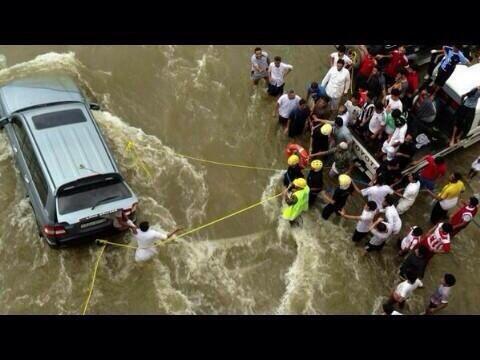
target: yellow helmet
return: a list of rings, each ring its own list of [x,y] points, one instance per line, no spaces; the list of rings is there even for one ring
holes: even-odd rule
[[[292,155],[288,158],[288,162],[287,160],[289,166],[293,166],[298,164],[300,159],[299,158],[296,154]]]
[[[331,134],[333,129],[331,125],[329,124],[324,124],[321,128],[320,130],[323,135],[327,135],[327,136]]]
[[[306,180],[303,178],[298,178],[294,180],[293,183],[296,187],[304,189],[307,185]]]
[[[352,181],[351,177],[345,174],[342,174],[338,176],[339,184],[342,187],[349,187],[351,185]]]
[[[323,167],[323,162],[320,160],[315,160],[311,162],[311,168],[314,170],[321,170]]]

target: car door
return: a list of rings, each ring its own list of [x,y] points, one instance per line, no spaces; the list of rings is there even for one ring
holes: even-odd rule
[[[47,187],[31,142],[22,119],[18,116],[14,116],[12,120],[12,147],[15,154],[16,162],[20,172],[21,178],[27,191],[31,203],[40,224],[46,223],[45,206],[48,194]]]

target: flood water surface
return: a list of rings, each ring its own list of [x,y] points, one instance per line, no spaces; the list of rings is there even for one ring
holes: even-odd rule
[[[218,166],[184,158],[180,154],[221,162],[281,169],[285,167],[284,147],[288,142],[273,117],[274,101],[267,96],[263,87],[253,89],[249,77],[251,52],[254,46],[2,46],[0,50],[7,58],[8,67],[0,71],[0,85],[17,78],[43,73],[66,74],[74,77],[88,96],[102,105],[102,110],[93,112],[125,178],[140,199],[139,218],[168,231],[180,226],[190,229],[246,207],[281,191],[281,172]],[[320,218],[321,203],[303,218],[303,226],[292,230],[289,224],[279,220],[281,201],[277,198],[260,206],[202,230],[160,249],[158,257],[146,264],[135,264],[133,250],[108,246],[100,263],[95,287],[88,310],[88,314],[373,314],[381,311],[381,305],[397,281],[398,259],[392,240],[381,253],[362,258],[361,248],[353,245],[350,238],[356,222],[335,218],[327,222]],[[100,247],[92,245],[62,250],[52,250],[38,237],[35,221],[20,178],[16,171],[6,133],[0,132],[0,314],[79,314],[87,295],[93,269]],[[417,290],[407,306],[407,313],[420,313],[444,272],[454,272],[458,281],[445,314],[480,313],[480,281],[477,275],[480,268],[479,228],[473,223],[454,240],[452,254],[435,256],[425,275],[425,289]],[[286,88],[294,88],[303,97],[308,82],[322,79],[328,67],[328,56],[334,46],[265,46],[272,56],[278,55],[295,67],[287,79]],[[421,193],[415,207],[403,217],[404,227],[415,224],[427,228],[431,199]],[[450,168],[467,172],[480,147],[475,145],[448,158]],[[350,213],[360,213],[361,201],[356,194],[346,209]],[[132,140],[141,164],[125,146]],[[480,191],[477,179],[467,190],[468,195]],[[126,234],[113,240],[128,242],[132,235]]]

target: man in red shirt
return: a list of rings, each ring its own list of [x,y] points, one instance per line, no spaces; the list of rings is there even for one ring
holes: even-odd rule
[[[377,64],[377,62],[374,57],[371,53],[367,53],[362,60],[360,64],[359,69],[357,73],[356,84],[356,88],[359,89],[366,89],[366,82],[368,78],[371,74],[373,70],[373,69]]]
[[[401,67],[408,68],[408,59],[405,54],[406,50],[404,46],[400,46],[398,49],[391,52],[390,55],[377,55],[376,58],[378,60],[384,58],[389,58],[390,60],[385,67],[384,72],[387,78],[387,85],[390,85],[394,80]]]
[[[419,84],[419,77],[417,72],[417,68],[414,64],[410,63],[409,62],[409,66],[407,69],[407,75],[406,75],[408,83],[409,88],[408,89],[413,95],[418,88]]]
[[[462,230],[467,227],[469,223],[473,220],[478,211],[479,205],[479,201],[476,197],[472,197],[469,199],[469,203],[462,201],[463,206],[452,215],[450,219],[450,222],[453,228],[453,231],[451,235],[452,238],[458,234]]]
[[[420,246],[422,245],[427,248],[426,260],[429,261],[435,254],[440,253],[449,253],[451,250],[451,245],[450,240],[453,229],[452,225],[447,222],[443,223],[440,223],[433,227],[423,238],[419,245]]]
[[[419,179],[422,187],[429,189],[430,191],[434,191],[435,184],[436,180],[437,180],[444,176],[447,170],[446,164],[444,159],[440,157],[435,158],[430,154],[419,160],[412,163],[412,165],[418,164],[425,160],[428,164],[419,172]]]

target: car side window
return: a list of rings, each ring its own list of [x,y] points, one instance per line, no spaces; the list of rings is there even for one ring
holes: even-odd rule
[[[19,118],[13,118],[13,127],[18,140],[20,144],[21,151],[23,155],[36,189],[39,195],[41,201],[44,206],[47,200],[48,192],[47,184],[44,177],[39,163],[27,134],[25,128]]]

